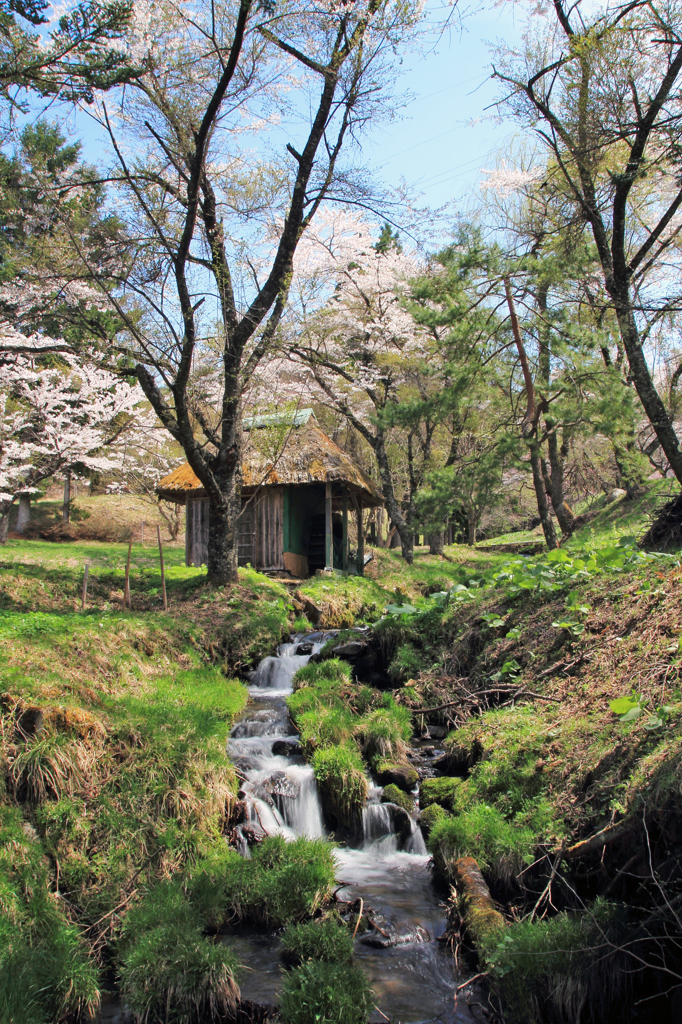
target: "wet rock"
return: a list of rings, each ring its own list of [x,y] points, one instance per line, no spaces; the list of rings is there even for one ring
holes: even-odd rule
[[[333,648],[332,653],[338,658],[350,661],[354,661],[366,648],[366,644],[359,641],[351,641]]]
[[[430,941],[429,933],[422,927],[418,925],[403,931],[389,931],[387,936],[377,931],[372,931],[360,940],[363,945],[373,948],[384,949],[404,945],[428,942]]]
[[[412,835],[413,827],[413,822],[411,816],[404,807],[389,802],[384,805],[389,811],[391,816],[391,823],[393,832],[400,837],[403,841],[407,839]]]
[[[303,755],[303,748],[299,742],[295,740],[278,740],[273,743],[272,750],[272,755],[277,756],[294,757]]]
[[[427,745],[422,748],[421,752],[424,757],[433,757],[435,753],[435,747]]]
[[[248,843],[257,843],[262,841],[267,835],[263,828],[258,824],[254,822],[246,822],[240,826],[241,834]]]
[[[395,784],[391,784],[384,788],[381,798],[381,803],[386,803],[395,804],[401,807],[409,813],[413,810],[414,802],[411,796],[403,792]]]
[[[447,728],[443,726],[429,725],[428,728],[428,735],[430,739],[443,739],[447,736],[448,732]]]
[[[300,786],[299,782],[293,779],[283,771],[275,771],[264,779],[260,781],[257,788],[272,798],[277,797],[282,797],[292,799],[296,799],[300,794]]]
[[[298,656],[305,655],[312,655],[314,646],[312,642],[306,642],[298,645],[295,650],[294,654]]]
[[[385,762],[381,764],[377,774],[377,780],[381,786],[385,786],[393,784],[405,792],[411,791],[419,783],[419,777],[415,768],[409,765],[403,765]]]

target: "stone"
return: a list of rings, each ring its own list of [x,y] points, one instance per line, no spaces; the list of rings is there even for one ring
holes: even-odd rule
[[[407,839],[412,835],[413,829],[413,821],[409,813],[404,807],[389,802],[384,805],[389,811],[391,816],[391,824],[393,832],[400,837],[403,841]]]
[[[385,786],[393,784],[402,790],[406,792],[412,791],[419,781],[419,777],[417,772],[411,765],[404,765],[387,762],[382,762],[377,772],[377,780],[381,786]]]
[[[300,784],[289,776],[283,771],[275,771],[258,783],[258,790],[262,791],[271,797],[278,796],[293,799],[297,798],[300,793]]]
[[[277,756],[294,757],[303,755],[303,749],[300,743],[294,740],[278,740],[273,743],[272,750],[273,756]]]
[[[432,725],[428,725],[428,737],[435,740],[440,739],[444,739],[448,734],[448,730],[445,726]]]
[[[372,931],[365,936],[360,940],[362,944],[372,948],[384,949],[402,945],[430,942],[429,933],[422,927],[417,925],[404,931],[389,932],[386,936],[377,931]]]
[[[297,646],[294,653],[298,656],[303,655],[312,655],[313,651],[313,642],[304,642]]]
[[[357,641],[351,641],[333,648],[332,653],[337,657],[347,660],[351,660],[359,656],[364,650],[366,646],[364,643]]]
[[[606,500],[608,504],[609,503],[613,502],[623,497],[627,494],[626,490],[619,488],[614,488],[607,496]]]
[[[414,802],[412,797],[401,790],[394,784],[389,784],[383,791],[381,798],[381,802],[395,804],[406,810],[408,814],[412,812],[414,806]]]

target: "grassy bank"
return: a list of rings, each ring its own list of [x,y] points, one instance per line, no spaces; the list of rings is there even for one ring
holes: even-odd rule
[[[12,931],[1,942],[0,1017],[29,1024],[77,1017],[97,1004],[105,969],[121,969],[122,939],[129,913],[165,878],[182,878],[224,846],[239,783],[224,750],[229,728],[246,703],[246,688],[237,675],[269,653],[287,630],[292,611],[285,588],[250,571],[241,572],[239,584],[216,593],[204,587],[204,573],[168,562],[169,612],[159,611],[157,567],[137,552],[132,580],[132,612],[121,608],[124,547],[115,545],[58,545],[14,540],[0,552],[0,801],[3,853],[0,859],[0,901]],[[88,610],[77,611],[84,556],[91,561]],[[51,967],[32,972],[32,986],[25,988],[32,958]],[[230,965],[212,965],[223,980]],[[27,960],[26,970],[14,971],[13,965]]]

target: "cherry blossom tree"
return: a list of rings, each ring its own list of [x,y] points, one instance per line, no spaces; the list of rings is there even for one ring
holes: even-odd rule
[[[41,355],[52,339],[39,339],[34,355],[27,354],[24,346],[18,354],[4,353],[0,391],[0,543],[7,539],[10,511],[17,498],[34,494],[42,481],[74,469],[110,472],[121,468],[136,425],[136,415],[145,399],[140,388],[122,380],[110,371],[96,367],[92,361],[63,353],[58,366],[42,366]]]
[[[373,452],[388,513],[400,537],[403,558],[412,563],[416,517],[415,499],[431,461],[438,419],[427,413],[403,423],[397,408],[413,399],[426,403],[435,383],[425,366],[430,337],[404,307],[410,281],[422,269],[416,255],[405,251],[395,239],[379,246],[367,221],[358,215],[328,213],[302,240],[295,266],[299,287],[300,319],[295,328],[299,338],[288,341],[291,357],[307,370],[307,382],[322,402],[331,406],[351,424]],[[404,480],[398,469],[404,466]],[[396,447],[402,457],[396,458]]]

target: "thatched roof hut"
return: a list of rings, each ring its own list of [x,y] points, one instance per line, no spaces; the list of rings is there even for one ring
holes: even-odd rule
[[[362,508],[382,506],[383,498],[376,486],[342,449],[321,430],[312,410],[306,409],[291,417],[252,417],[243,427],[254,434],[243,461],[242,511],[239,523],[239,563],[267,571],[286,572],[295,577],[305,577],[319,569],[336,567],[352,572],[362,572],[363,558]],[[186,528],[186,563],[198,565],[207,561],[209,503],[204,488],[188,464],[184,464],[160,481],[156,490],[161,498],[187,505]],[[348,512],[354,512],[358,523],[358,545],[355,554],[349,549]],[[255,431],[264,432],[255,442]]]

